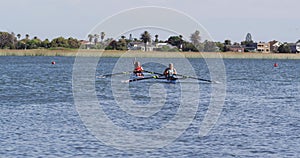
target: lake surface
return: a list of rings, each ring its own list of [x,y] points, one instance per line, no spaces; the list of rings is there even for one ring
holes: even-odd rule
[[[82,90],[71,84],[75,80],[73,70],[75,58],[71,57],[0,57],[0,157],[298,157],[300,153],[300,60],[266,60],[228,59],[224,60],[226,75],[226,83],[212,84],[191,79],[183,79],[174,84],[164,83],[164,80],[158,80],[152,79],[129,83],[123,83],[129,78],[129,74],[120,75],[104,78],[99,78],[100,75],[124,71],[130,71],[132,67],[132,59],[101,58],[93,78],[96,98],[100,107],[115,126],[122,127],[122,131],[130,131],[138,133],[144,133],[160,130],[169,122],[181,112],[180,104],[197,103],[195,113],[182,112],[184,117],[193,119],[188,124],[187,128],[173,126],[174,132],[184,129],[174,140],[159,148],[151,147],[151,150],[142,148],[145,144],[142,139],[137,142],[141,148],[137,150],[130,143],[116,146],[101,140],[86,123],[76,105],[74,92]],[[209,109],[214,85],[226,85],[224,104],[216,122],[208,134],[202,137],[199,135],[206,112]],[[189,59],[190,67],[178,66],[185,61],[178,59],[172,59],[179,74],[190,75],[190,69],[202,79],[210,79],[209,69],[203,59]],[[144,69],[161,73],[166,66],[158,63],[166,59],[141,59]],[[108,141],[118,143],[118,139],[124,138],[136,139],[127,135],[113,135],[115,131],[111,129],[106,129],[104,135],[112,138]],[[168,135],[148,135],[155,142],[168,140]],[[97,111],[91,111],[87,105],[87,113],[91,119]],[[195,87],[197,92],[197,98],[190,94],[195,91]],[[127,105],[132,105],[136,108],[131,111]],[[99,122],[106,126],[111,122]],[[81,83],[83,88],[89,81]],[[278,67],[273,67],[274,63],[278,63]],[[95,126],[100,123],[94,120]],[[182,121],[180,125],[186,125]],[[56,64],[52,65],[53,60]]]

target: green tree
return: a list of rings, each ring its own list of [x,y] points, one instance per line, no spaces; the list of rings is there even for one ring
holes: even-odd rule
[[[113,41],[115,40],[112,38],[108,38],[104,40],[103,45],[105,46],[107,46]]]
[[[76,49],[78,49],[79,48],[81,44],[79,43],[81,42],[76,39],[71,37],[69,38],[67,39],[69,40],[67,40],[69,48]]]
[[[145,46],[145,51],[147,51],[147,43],[151,41],[151,35],[147,32],[149,31],[145,31],[143,32],[145,33],[141,34],[141,38],[140,38],[143,42]]]
[[[101,32],[100,34],[101,40],[102,43],[105,37],[105,32]]]
[[[127,50],[127,43],[125,38],[127,38],[125,36],[121,36],[121,38],[117,43],[117,50]]]
[[[249,47],[253,46],[254,42],[252,40],[250,41],[242,41],[241,44],[242,45]]]
[[[193,45],[194,44],[196,47],[199,43],[200,44],[201,39],[200,35],[200,31],[196,30],[192,35],[191,33],[190,39]]]
[[[281,45],[278,47],[278,52],[281,53],[291,53],[291,49],[289,45],[287,44],[289,43],[285,43]]]
[[[229,51],[232,44],[231,40],[227,39],[225,40],[224,41],[224,46],[223,50],[224,52]],[[220,48],[220,50],[221,50],[221,49]]]
[[[7,32],[0,32],[0,48],[3,49],[14,49],[15,47],[16,39],[13,35]]]
[[[158,43],[159,42],[158,37],[159,37],[156,33],[155,38],[155,43]]]
[[[179,36],[172,36],[168,38],[167,43],[172,44],[170,45],[175,46],[179,49],[181,49],[181,45],[183,42],[182,38]]]
[[[219,51],[223,52],[227,51],[226,50],[224,43],[218,42],[215,43],[219,50]]]
[[[16,45],[16,49],[25,49],[25,40],[23,39],[24,40],[19,40]]]
[[[232,45],[231,40],[227,39],[224,41],[224,45],[230,45],[228,46]]]
[[[46,49],[51,47],[51,44],[49,40],[47,39],[45,39],[45,40],[41,42],[41,47],[46,48]]]
[[[94,42],[96,46],[98,42],[100,36],[98,34],[94,34]]]
[[[36,49],[40,47],[41,47],[41,45],[42,41],[36,37],[35,37],[32,39],[27,41],[27,48],[30,49]]]
[[[27,44],[29,41],[29,36],[30,38],[29,34],[26,34],[25,37],[25,49],[24,47],[25,51],[27,48]]]
[[[195,46],[195,45],[189,42],[185,41],[183,41],[183,46],[182,51],[189,51],[190,53],[190,51],[194,52],[198,52],[199,51]]]
[[[11,32],[11,35],[13,39],[12,43],[13,41],[13,43],[11,47],[11,49],[15,49],[16,48],[17,40],[17,39],[14,32]]]
[[[109,45],[104,49],[107,50],[116,50],[117,49],[117,45],[118,45],[116,40],[110,40],[110,41]]]
[[[54,38],[51,42],[51,48],[55,48],[60,47],[65,48],[69,48],[68,42],[65,38],[61,37],[57,37],[59,38]]]
[[[217,52],[218,51],[218,47],[216,46],[215,42],[211,41],[207,41],[207,39],[204,43],[204,51],[207,52]]]

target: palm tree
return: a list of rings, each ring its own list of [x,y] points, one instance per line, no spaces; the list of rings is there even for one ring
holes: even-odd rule
[[[15,47],[15,42],[16,44],[17,39],[14,32],[11,32],[11,39],[10,39],[12,43],[12,46],[10,47]]]
[[[121,50],[126,50],[127,49],[127,45],[126,38],[123,34],[121,37],[121,38],[118,43],[119,43],[119,46]]]
[[[179,37],[182,41],[183,36],[181,35],[179,35]]]
[[[132,34],[130,34],[129,37],[129,41],[132,41]]]
[[[93,40],[94,36],[91,34],[88,35],[89,40],[90,44]]]
[[[147,32],[149,31],[145,31],[142,35],[141,33],[141,38],[140,39],[144,42],[145,46],[145,51],[147,51],[147,42],[150,42],[151,40],[151,35]]]
[[[29,37],[29,34],[26,34],[25,37],[26,38],[25,43],[25,50],[27,49],[26,46],[27,48],[27,43],[29,39],[30,35]]]
[[[158,43],[158,35],[156,33],[155,38],[155,42]]]
[[[101,41],[102,43],[105,37],[105,32],[101,32],[100,37],[101,35]]]
[[[94,34],[94,40],[95,46],[98,42],[99,36],[98,34]]]
[[[25,36],[26,40],[28,40],[30,36],[28,35],[30,34],[26,34]]]
[[[20,40],[21,36],[21,34],[17,34],[18,39]]]
[[[183,46],[183,38],[182,40],[183,36],[181,35],[179,35],[180,41],[179,49],[182,50]]]

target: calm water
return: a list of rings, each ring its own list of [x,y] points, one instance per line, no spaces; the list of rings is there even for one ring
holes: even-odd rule
[[[200,125],[208,108],[212,89],[212,85],[204,82],[199,83],[191,79],[182,80],[179,84],[169,84],[154,80],[146,80],[139,82],[140,84],[121,82],[128,79],[129,75],[114,76],[110,78],[95,78],[96,95],[104,111],[114,124],[130,131],[142,132],[160,129],[166,123],[172,119],[179,110],[180,96],[185,92],[180,90],[183,86],[200,87],[199,103],[197,112],[188,128],[174,141],[165,147],[149,151],[121,150],[106,145],[100,141],[87,129],[76,110],[72,88],[72,72],[75,59],[71,57],[0,57],[0,157],[299,157],[300,149],[300,60],[224,60],[226,71],[226,96],[224,106],[217,122],[214,127],[206,137],[198,137]],[[163,107],[152,107],[157,110],[150,117],[136,117],[125,112],[118,106],[119,102],[131,101],[143,112],[142,106],[154,103]],[[102,58],[97,67],[96,75],[111,73],[118,58]],[[209,79],[208,69],[203,59],[191,59],[190,61],[195,71],[202,78]],[[146,68],[160,73],[165,66],[151,62],[142,65]],[[279,67],[273,67],[274,62],[279,63]],[[127,59],[128,63],[132,64],[132,59]],[[132,68],[124,67],[124,72]],[[51,61],[56,61],[56,65],[52,65]],[[165,99],[161,99],[162,95]]]

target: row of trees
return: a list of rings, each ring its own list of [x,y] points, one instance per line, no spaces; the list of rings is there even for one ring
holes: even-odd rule
[[[223,43],[221,42],[206,41],[202,42],[201,41],[200,31],[196,30],[195,32],[190,35],[190,41],[184,40],[182,35],[175,36],[171,36],[165,41],[159,40],[159,35],[154,35],[154,40],[152,40],[152,35],[147,31],[145,31],[141,34],[139,39],[135,38],[132,38],[131,33],[129,38],[122,36],[118,40],[110,38],[105,39],[105,32],[101,32],[100,34],[88,35],[89,44],[85,44],[85,47],[81,48],[97,49],[116,50],[127,50],[133,42],[139,43],[144,43],[145,50],[147,50],[147,46],[151,43],[167,43],[171,45],[176,47],[176,49],[172,49],[172,51],[198,51],[213,52],[220,51],[224,52],[229,51],[230,46],[235,45],[250,47],[254,44],[252,37],[250,33],[248,33],[245,40],[240,43],[236,43],[236,42],[232,44],[230,40],[225,40]],[[64,48],[76,49],[80,48],[82,43],[78,40],[71,37],[67,39],[61,37],[55,38],[51,41],[47,39],[42,41],[36,36],[30,39],[28,34],[25,35],[23,39],[21,39],[21,34],[17,34],[5,32],[0,32],[0,49],[36,49],[43,48],[47,49]],[[290,44],[284,43],[278,48],[278,52],[283,52],[287,53],[291,52]],[[300,39],[298,42],[300,43]]]
[[[181,35],[175,36],[171,36],[165,41],[159,40],[158,38],[158,34],[154,35],[155,38],[152,42],[152,37],[150,33],[147,31],[145,31],[141,34],[139,39],[135,38],[133,39],[130,34],[130,36],[128,40],[125,36],[123,36],[118,40],[112,40],[105,49],[110,50],[127,50],[129,45],[134,42],[140,43],[144,43],[145,50],[147,50],[147,47],[149,44],[154,42],[154,44],[159,43],[167,43],[171,45],[176,47],[176,49],[169,49],[172,51],[207,51],[209,52],[218,51],[218,49],[215,43],[216,42],[209,41],[199,42],[201,41],[200,30],[199,32],[198,30],[191,34],[190,39],[191,42],[183,40],[183,36]],[[168,49],[164,49],[162,50],[166,50]]]
[[[200,42],[201,40],[200,31],[195,31],[190,37],[190,42],[183,40],[182,35],[169,37],[166,41],[159,40],[158,35],[154,35],[155,39],[156,40],[152,41],[152,35],[148,31],[144,31],[141,35],[139,39],[130,37],[128,40],[124,35],[118,40],[110,39],[112,38],[105,39],[105,32],[101,32],[100,34],[88,34],[89,43],[86,48],[95,49],[118,50],[127,50],[130,43],[135,42],[141,42],[145,44],[145,50],[147,50],[147,44],[153,42],[158,43],[160,42],[164,42],[176,47],[178,52],[179,51],[217,51],[216,47],[214,42],[206,41],[202,43]],[[80,47],[81,45],[80,41],[74,38],[70,38],[66,39],[62,37],[55,38],[51,41],[47,39],[43,40],[43,41],[36,36],[31,39],[27,33],[23,39],[21,39],[21,34],[17,34],[5,32],[0,32],[0,49],[37,49],[42,48],[46,49],[57,48],[67,48],[76,49]],[[101,40],[101,42],[98,41]]]
[[[101,32],[99,36],[99,34],[93,34],[95,35],[89,34],[88,37],[90,43],[94,42],[96,44],[94,45],[98,44],[99,41],[99,37],[101,39],[101,43],[102,43],[104,39],[106,34],[104,33],[106,32]]]
[[[247,47],[254,47],[256,43],[255,42],[251,40],[252,41],[243,41],[240,43],[235,42],[235,43],[232,44],[230,40],[226,40],[222,43],[220,42],[216,42],[216,46],[218,47],[219,51],[224,52],[230,51],[230,46],[234,46]],[[278,48],[274,48],[277,50],[272,50],[276,53],[294,53],[295,50],[292,50],[292,47],[295,47],[296,50],[296,44],[299,43],[300,43],[300,40],[299,40],[295,43],[286,43],[288,42],[282,43]],[[249,50],[245,49],[246,52]]]
[[[42,40],[35,36],[34,38],[30,39],[28,34],[25,35],[25,38],[21,39],[21,34],[16,35],[13,33],[4,32],[0,32],[0,49],[38,49],[43,48],[47,49],[56,48],[63,48],[78,49],[81,45],[80,41],[74,38],[69,37],[71,38],[66,39],[62,37],[54,38],[54,39],[50,41],[51,40],[46,39],[42,41]]]

